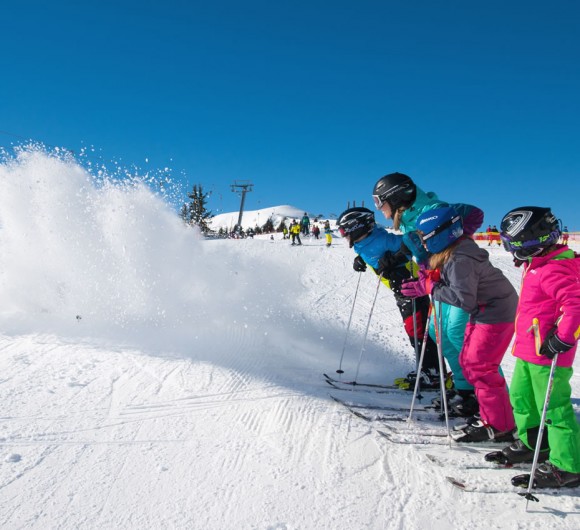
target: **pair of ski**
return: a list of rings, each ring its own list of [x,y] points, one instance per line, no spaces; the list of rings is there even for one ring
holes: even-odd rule
[[[420,431],[411,429],[412,423],[407,427],[397,427],[391,423],[407,423],[409,418],[401,413],[408,412],[408,408],[398,407],[380,407],[352,404],[331,394],[331,398],[357,417],[370,423],[381,422],[381,429],[374,429],[383,438],[391,443],[421,446],[448,446],[452,444],[455,449],[472,452],[476,451],[482,459],[482,455],[476,449],[497,449],[498,444],[493,442],[472,444],[449,440],[448,433],[441,430],[433,430],[426,426],[430,423],[439,425],[441,421],[440,415],[435,413],[431,410],[417,410],[418,415],[412,420],[424,423],[425,428]],[[459,478],[445,475],[445,480],[455,488],[467,493],[506,494],[521,493],[521,489],[510,485],[506,478],[484,485],[480,484],[472,478]],[[483,462],[470,463],[461,465],[460,471],[500,471],[520,467],[482,461]],[[456,459],[442,457],[431,454],[426,454],[426,458],[433,464],[445,469],[452,467],[457,467]],[[541,490],[548,495],[567,495],[566,491],[555,489]]]
[[[368,383],[360,383],[356,381],[343,381],[332,377],[325,373],[323,374],[325,381],[331,386],[338,389],[345,389],[354,390],[371,393],[385,394],[394,393],[404,393],[408,394],[414,390],[411,388],[405,388],[401,383],[397,384],[387,385]],[[439,389],[427,389],[423,392],[439,392]]]
[[[406,422],[409,416],[403,414],[409,412],[409,407],[383,405],[363,404],[356,403],[345,400],[331,393],[329,393],[330,398],[344,407],[354,415],[366,421],[391,422]],[[439,414],[425,408],[416,409],[417,414],[416,421],[439,421]]]
[[[380,423],[384,430],[376,430],[379,434],[393,443],[413,445],[450,445],[449,434],[440,427],[441,415],[433,409],[422,407],[414,409],[415,415],[410,422],[408,416],[403,414],[409,412],[408,407],[381,405],[369,405],[352,403],[332,394],[328,394],[331,398],[357,417],[370,423]],[[413,422],[422,422],[421,430],[413,429]],[[392,424],[394,422],[408,423],[405,427],[399,428]],[[454,440],[453,443],[461,443]]]
[[[404,391],[397,385],[387,385],[364,383],[359,383],[355,381],[344,381],[336,379],[324,373],[325,382],[334,388],[341,390],[353,390],[364,392],[381,394],[398,393]]]
[[[360,414],[364,420],[365,412],[357,412],[353,409],[372,411],[381,411],[393,413],[382,417],[376,415],[372,419],[397,421],[406,419],[400,414],[393,414],[396,413],[409,413],[410,408],[409,404],[399,405],[395,403],[384,402],[384,398],[377,400],[373,400],[372,396],[376,394],[389,394],[403,397],[405,401],[412,396],[412,392],[406,389],[402,389],[396,385],[385,385],[366,383],[359,383],[355,381],[340,381],[324,373],[325,382],[337,390],[351,392],[355,395],[360,392],[369,396],[363,399],[361,394],[356,401],[348,399],[340,398],[332,394],[331,398],[347,407],[354,414]],[[436,420],[439,416],[439,406],[430,405],[417,405],[413,410],[419,414],[430,413],[429,419]],[[427,394],[432,394],[431,398],[439,393],[437,390],[432,389],[423,391]],[[417,398],[423,399],[424,395]]]

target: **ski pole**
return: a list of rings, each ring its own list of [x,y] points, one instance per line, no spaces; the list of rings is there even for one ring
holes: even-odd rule
[[[449,418],[445,382],[444,370],[445,366],[443,358],[442,343],[441,331],[442,329],[442,320],[441,301],[438,302],[438,309],[435,308],[435,304],[431,296],[434,313],[434,327],[435,331],[439,362],[440,380],[440,386],[441,398],[444,409],[445,421],[449,439],[451,446],[451,433],[449,423]]]
[[[526,506],[526,512],[530,500],[537,502],[539,502],[538,498],[534,496],[531,492],[537,467],[541,445],[541,441],[543,438],[543,432],[545,427],[547,412],[552,390],[554,376],[558,355],[557,353],[552,360],[545,399],[538,434],[537,436],[532,467],[527,492],[525,493],[517,493],[521,496],[525,497],[527,501]]]
[[[546,421],[547,411],[552,390],[555,370],[557,362],[558,354],[556,354],[552,360],[544,404],[538,434],[536,440],[536,446],[534,452],[534,457],[527,492],[519,494],[527,499],[526,508],[526,512],[530,500],[540,502],[537,498],[531,494],[534,479],[542,440]],[[535,351],[537,356],[541,356],[540,350],[542,344],[538,319],[534,317],[532,326],[535,340]],[[554,326],[555,331],[562,318],[562,315],[557,320]]]
[[[421,371],[428,338],[429,328],[431,318],[432,314],[432,304],[430,304],[427,316],[424,333],[422,346],[417,369],[417,374],[420,374],[420,370]],[[415,401],[419,394],[419,377],[417,377],[415,384],[414,392],[408,419],[408,423],[412,420],[412,416],[414,408]]]
[[[414,297],[412,300],[412,308],[413,328],[414,340],[415,358],[416,374],[417,380],[420,380],[420,374],[421,368],[419,365],[419,359],[420,355],[418,343],[417,323],[416,321],[417,315],[416,304],[416,300]],[[420,382],[417,391],[420,392]]]
[[[372,305],[370,311],[362,344],[354,380],[356,382],[357,380],[361,363],[363,354],[365,350],[365,347],[369,329],[372,316],[377,298],[383,275],[382,272],[379,276],[375,293]]]
[[[343,374],[344,372],[342,369],[342,364],[350,328],[354,310],[358,292],[361,279],[363,273],[359,273],[359,276],[353,300],[353,302],[349,318],[346,330],[345,337],[339,364],[339,369],[335,370],[339,374]]]

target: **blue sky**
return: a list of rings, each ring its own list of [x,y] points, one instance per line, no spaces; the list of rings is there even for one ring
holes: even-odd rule
[[[349,200],[371,205],[372,186],[382,175],[395,171],[407,173],[424,189],[435,191],[446,201],[475,203],[486,212],[485,223],[498,223],[509,208],[530,204],[548,206],[572,229],[580,230],[580,217],[577,211],[580,169],[580,3],[575,0],[400,1],[210,1],[31,1],[3,4],[0,26],[2,77],[0,88],[0,145],[9,146],[24,137],[77,151],[93,145],[102,158],[148,169],[170,167],[188,190],[196,182],[213,193],[208,206],[216,213],[238,209],[239,197],[229,189],[234,180],[250,180],[255,186],[245,205],[249,209],[288,204],[326,215],[342,212]]]

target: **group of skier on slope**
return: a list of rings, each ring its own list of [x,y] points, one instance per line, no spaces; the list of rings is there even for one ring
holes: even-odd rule
[[[291,245],[302,245],[300,234],[307,235],[311,234],[318,240],[320,233],[320,227],[316,223],[310,231],[310,220],[306,212],[305,212],[300,222],[293,220],[290,225],[289,231],[292,242]],[[332,243],[332,231],[329,220],[325,220],[323,227],[325,234],[326,242],[326,246],[330,247]],[[284,227],[285,232],[284,233],[284,240],[286,237],[287,229]]]
[[[436,338],[453,375],[453,387],[446,392],[450,415],[465,418],[465,424],[453,431],[454,440],[465,442],[493,441],[510,444],[485,456],[486,460],[504,464],[533,463],[536,446],[540,445],[533,483],[536,488],[580,487],[580,429],[571,401],[572,366],[580,332],[580,257],[564,244],[557,244],[562,234],[561,224],[547,207],[527,206],[514,208],[501,221],[500,236],[504,246],[513,255],[515,265],[524,269],[519,295],[501,271],[490,263],[489,254],[475,243],[473,235],[483,222],[483,211],[469,204],[450,204],[439,199],[435,193],[422,191],[405,173],[391,173],[379,179],[373,190],[374,204],[401,234],[390,232],[376,224],[373,211],[363,207],[349,208],[340,215],[337,224],[340,233],[355,251],[353,269],[363,273],[369,266],[393,292],[409,338],[416,351],[424,347],[422,367],[397,381],[403,389],[414,387],[418,375],[422,388],[439,388],[441,376]],[[517,358],[509,392],[500,364],[515,332],[512,354]],[[528,487],[530,473],[512,477],[513,485]],[[546,415],[542,418],[545,399],[549,399]]]

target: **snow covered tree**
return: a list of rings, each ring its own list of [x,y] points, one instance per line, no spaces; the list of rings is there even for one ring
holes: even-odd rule
[[[206,208],[208,193],[204,193],[201,184],[199,185],[194,185],[192,191],[187,194],[188,198],[191,199],[190,204],[183,207],[187,207],[188,216],[187,223],[193,226],[198,226],[203,234],[207,234],[210,230],[208,222],[214,215]]]

